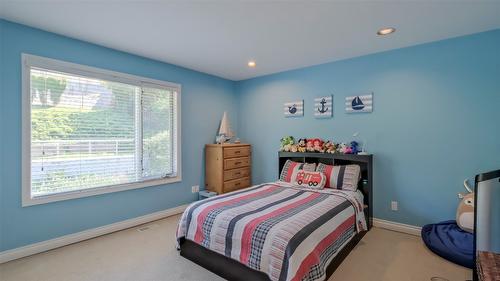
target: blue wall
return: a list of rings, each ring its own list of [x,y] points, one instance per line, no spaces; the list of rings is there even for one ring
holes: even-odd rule
[[[181,205],[195,200],[196,196],[191,193],[191,185],[203,185],[203,148],[205,143],[212,143],[223,111],[227,110],[234,126],[237,122],[235,109],[237,102],[234,93],[234,82],[175,66],[132,55],[5,21],[0,20],[0,59],[0,80],[4,82],[0,88],[0,144],[1,150],[0,199],[0,251],[5,250],[96,227]],[[152,78],[182,84],[182,167],[183,179],[181,183],[146,188],[78,199],[28,207],[21,207],[21,56],[22,52]]]
[[[239,95],[239,131],[241,138],[253,145],[253,182],[271,181],[277,179],[277,154],[280,138],[284,136],[331,138],[336,141],[350,142],[353,132],[360,132],[359,138],[368,140],[368,150],[374,154],[374,217],[415,225],[419,225],[447,219],[454,219],[458,203],[457,192],[463,192],[462,180],[478,173],[500,168],[500,65],[500,30],[488,32],[310,67],[239,82],[236,89]],[[344,109],[344,96],[374,91],[374,111],[370,114],[345,114]],[[334,94],[334,115],[333,119],[319,120],[313,118],[313,98]],[[283,118],[283,102],[304,99],[305,114],[303,118]],[[390,200],[399,200],[399,212],[390,211]]]
[[[3,168],[3,160],[2,162],[4,148],[3,143],[3,133],[1,133],[0,136],[0,251],[2,250],[3,240],[3,215],[4,211],[2,199],[3,197],[3,188],[2,184]],[[2,19],[0,19],[0,111],[3,107],[2,103],[3,101],[3,49],[4,35],[3,33],[4,23]],[[0,112],[0,132],[3,132],[3,121],[1,111]]]
[[[212,142],[223,110],[227,110],[242,139],[253,145],[253,183],[275,180],[277,176],[277,153],[280,138],[284,136],[332,138],[336,141],[349,141],[354,132],[361,132],[360,139],[368,139],[368,149],[375,154],[375,217],[416,225],[453,218],[458,201],[455,193],[463,191],[461,183],[464,178],[500,167],[500,130],[496,121],[500,119],[500,51],[500,30],[493,31],[316,66],[238,82],[230,81],[176,66],[117,51],[9,22],[0,20],[0,251],[10,249],[188,203],[197,197],[190,192],[191,185],[203,185],[203,145]],[[21,201],[21,56],[23,52],[182,84],[182,153],[183,179],[181,183],[146,188],[22,208]],[[343,112],[344,96],[374,91],[374,113],[349,115]],[[319,120],[312,117],[312,101],[315,96],[334,94],[334,115],[333,119]],[[305,117],[287,120],[282,113],[283,102],[305,99]],[[400,201],[400,212],[390,212],[390,200]]]

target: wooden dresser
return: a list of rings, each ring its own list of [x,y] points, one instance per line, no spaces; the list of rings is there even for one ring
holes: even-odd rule
[[[206,159],[205,166],[205,186],[207,190],[216,192],[219,194],[225,193],[251,186],[251,146],[248,144],[207,144],[205,148]]]

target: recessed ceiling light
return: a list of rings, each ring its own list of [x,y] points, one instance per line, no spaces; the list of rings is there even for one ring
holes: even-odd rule
[[[248,64],[249,67],[256,67],[256,62],[252,60],[253,61],[249,61]]]
[[[383,28],[379,30],[378,30],[377,34],[380,35],[388,35],[395,32],[397,30],[394,28],[391,27],[387,28]]]

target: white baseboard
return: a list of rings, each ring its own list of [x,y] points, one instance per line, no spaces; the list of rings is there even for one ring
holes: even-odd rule
[[[373,218],[373,225],[376,227],[382,228],[394,231],[400,232],[417,236],[421,236],[421,227],[390,221],[385,220],[376,218]]]
[[[138,217],[91,229],[40,242],[0,252],[0,264],[13,260],[50,250],[89,239],[136,226],[167,217],[182,213],[188,205],[182,205],[180,206],[164,210]]]

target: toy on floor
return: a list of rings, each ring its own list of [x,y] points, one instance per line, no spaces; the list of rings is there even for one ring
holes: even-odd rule
[[[456,216],[456,221],[458,226],[465,231],[472,233],[474,232],[474,193],[468,185],[467,180],[464,181],[464,186],[468,193],[467,194],[461,193],[458,194],[459,198],[462,199],[457,209]]]
[[[463,199],[457,208],[456,221],[451,220],[433,224],[429,224],[422,227],[421,233],[423,241],[430,250],[436,254],[450,261],[468,268],[473,268],[474,264],[473,259],[474,254],[473,249],[474,201],[472,192],[465,179],[464,185],[469,194],[465,195],[459,193],[459,197]]]
[[[473,258],[473,234],[462,230],[453,219],[448,221],[444,221],[436,224],[430,224],[423,226],[421,232],[422,238],[426,246],[434,253],[452,262],[472,269],[474,265]]]

